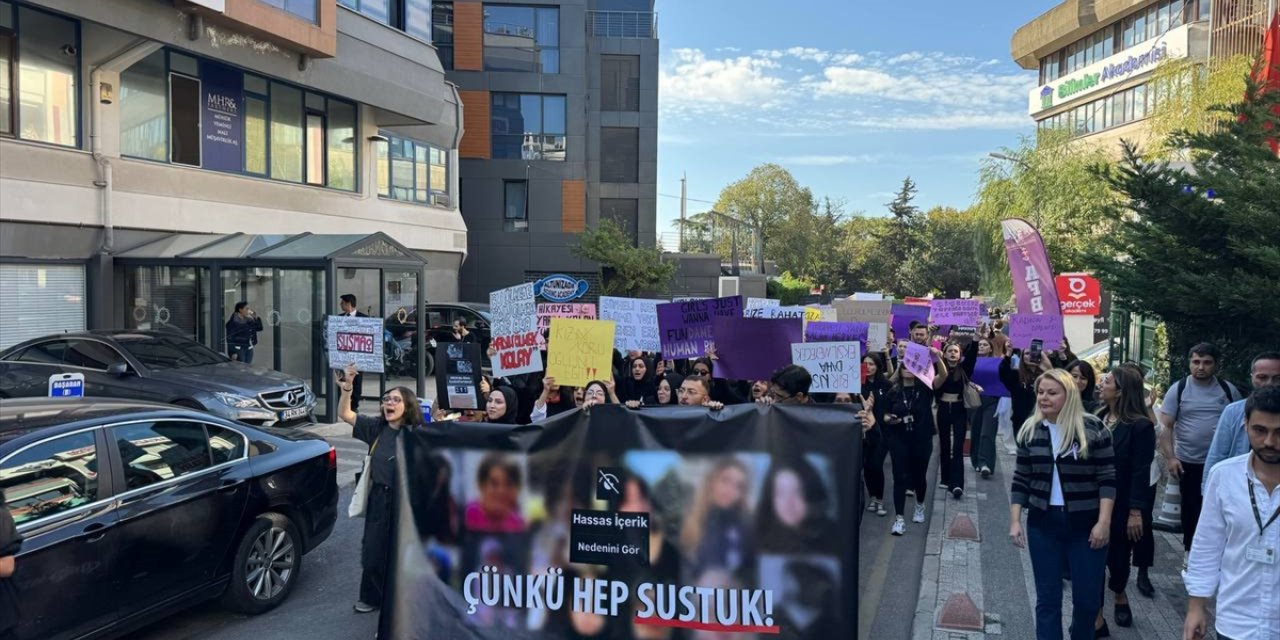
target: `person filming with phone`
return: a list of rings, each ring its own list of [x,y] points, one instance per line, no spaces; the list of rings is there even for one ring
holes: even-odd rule
[[[252,364],[255,346],[258,342],[258,334],[264,330],[262,320],[246,301],[240,301],[235,306],[233,313],[226,323],[226,333],[227,353],[228,357],[246,364]]]

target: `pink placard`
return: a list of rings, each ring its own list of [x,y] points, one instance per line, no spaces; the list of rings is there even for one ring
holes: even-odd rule
[[[1016,348],[1025,349],[1029,348],[1033,339],[1041,339],[1045,350],[1054,350],[1062,346],[1064,337],[1063,318],[1059,315],[1035,315],[1019,313],[1011,316],[1010,333],[1011,344]]]
[[[913,342],[909,342],[902,361],[904,366],[926,386],[932,386],[935,374],[932,351],[928,347],[917,344]]]

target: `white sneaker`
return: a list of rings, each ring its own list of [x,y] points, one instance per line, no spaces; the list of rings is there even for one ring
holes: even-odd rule
[[[883,501],[876,501],[876,512],[877,516],[882,517],[887,516],[887,511],[884,505]]]
[[[906,524],[903,516],[897,516],[891,530],[891,535],[898,536],[904,535],[906,531]]]
[[[866,510],[869,512],[876,512],[877,501],[873,499],[868,501]]]
[[[925,508],[922,504],[917,504],[914,509],[912,521],[916,523],[921,523],[925,522]]]
[[[905,495],[911,497],[915,498],[915,493],[913,489],[910,489],[906,490]]]

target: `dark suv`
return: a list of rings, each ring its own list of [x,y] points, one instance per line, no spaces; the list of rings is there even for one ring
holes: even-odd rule
[[[0,398],[48,397],[50,376],[75,372],[84,376],[84,396],[150,401],[202,410],[229,419],[257,425],[289,425],[310,423],[315,402],[314,393],[304,381],[276,371],[258,369],[232,360],[195,341],[175,333],[163,331],[95,331],[47,336],[15,345],[0,354]]]

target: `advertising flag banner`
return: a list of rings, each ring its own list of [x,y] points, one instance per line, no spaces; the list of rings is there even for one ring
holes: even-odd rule
[[[926,386],[931,386],[936,373],[933,363],[933,354],[929,348],[909,341],[902,361],[904,366]]]
[[[663,300],[623,298],[602,296],[600,300],[600,319],[615,321],[615,348],[624,353],[633,350],[655,353],[661,351],[661,345],[657,313],[657,305],[667,303]]]
[[[482,399],[480,386],[482,371],[480,345],[474,343],[451,342],[441,344],[436,351],[436,386],[438,407],[449,410],[472,410],[482,408]]]
[[[861,393],[861,350],[858,342],[809,342],[791,345],[793,363],[803,367],[813,376],[809,393],[835,393],[840,392]]]
[[[559,385],[582,387],[594,380],[607,380],[612,377],[612,359],[615,335],[615,325],[613,321],[566,318],[552,318],[550,346],[548,350],[546,376],[555,378]]]
[[[980,315],[980,301],[972,299],[936,299],[931,302],[930,309],[930,322],[937,325],[977,326]]]
[[[1046,351],[1056,349],[1062,346],[1064,335],[1063,317],[1059,315],[1033,315],[1018,313],[1010,317],[1010,342],[1015,348],[1026,349],[1031,346],[1031,341],[1037,338],[1043,340],[1043,347]]]
[[[543,370],[542,355],[539,347],[537,310],[534,295],[534,283],[526,283],[495,291],[490,293],[491,325],[491,347],[498,350],[492,361],[493,374],[496,378]]]
[[[803,341],[803,318],[787,318],[769,319],[730,317],[717,317],[713,319],[716,351],[718,357],[714,371],[715,378],[750,380],[768,380],[775,371],[791,364],[790,344]]]
[[[1032,225],[1021,219],[1011,218],[1002,221],[1002,232],[1012,278],[1018,312],[1025,315],[1061,314],[1051,266],[1041,235]]]
[[[693,407],[650,407],[639,411],[603,404],[588,411],[572,410],[537,424],[511,428],[483,423],[433,423],[396,438],[396,490],[387,494],[397,502],[387,594],[380,617],[379,637],[485,640],[533,640],[587,636],[585,624],[611,638],[664,637],[663,629],[691,639],[707,632],[737,638],[853,638],[858,627],[858,551],[862,434],[851,405],[731,406],[713,414]],[[737,487],[726,507],[714,507],[725,486]]]
[[[326,343],[330,369],[342,369],[353,362],[359,372],[374,373],[383,373],[385,364],[383,347],[384,329],[384,319],[379,317],[328,316],[326,323]]]
[[[707,346],[715,343],[712,322],[713,317],[739,317],[743,315],[741,296],[731,296],[723,298],[691,300],[657,305],[662,355],[666,359],[695,358],[705,355]]]

